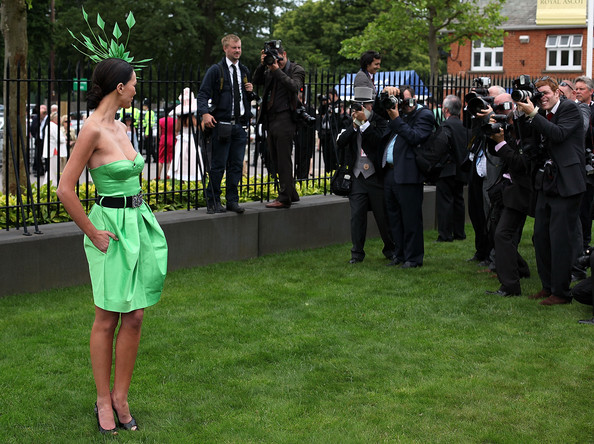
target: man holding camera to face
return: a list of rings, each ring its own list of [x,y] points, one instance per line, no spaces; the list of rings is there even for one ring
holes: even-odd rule
[[[260,66],[255,70],[253,80],[254,84],[264,86],[263,98],[258,117],[258,123],[262,123],[267,133],[267,146],[275,165],[279,183],[279,193],[277,199],[267,204],[265,207],[279,209],[290,208],[291,204],[299,200],[294,183],[292,162],[291,158],[294,134],[296,130],[295,113],[300,104],[298,100],[298,94],[303,86],[305,78],[305,72],[302,66],[288,60],[286,52],[283,48],[280,40],[266,42],[266,46],[262,53]]]
[[[387,115],[389,120],[387,129],[382,140],[385,147],[382,162],[384,170],[384,189],[388,219],[395,246],[395,253],[390,265],[399,265],[403,268],[414,268],[422,266],[424,254],[422,208],[424,179],[417,167],[415,157],[415,148],[430,136],[435,126],[435,119],[432,111],[417,104],[414,89],[410,86],[404,86],[400,88],[386,87],[377,98],[376,107]]]
[[[538,164],[534,182],[534,188],[537,195],[535,211],[534,236],[535,253],[538,271],[542,286],[542,290],[529,298],[536,299],[546,298],[539,304],[544,305],[554,305],[571,303],[570,291],[571,269],[578,252],[578,231],[580,203],[586,186],[584,150],[584,134],[581,113],[576,103],[560,97],[560,91],[556,81],[545,76],[534,84],[540,94],[539,107],[535,107],[529,97],[521,101],[515,100],[518,109],[523,112],[531,129],[542,138],[545,161]]]
[[[364,248],[367,229],[367,213],[369,209],[373,212],[380,235],[384,243],[383,254],[390,260],[394,255],[394,244],[391,237],[385,210],[383,183],[383,173],[381,165],[383,155],[381,140],[386,130],[387,124],[386,120],[373,111],[373,89],[369,87],[354,87],[354,102],[352,106],[352,123],[339,136],[337,142],[337,149],[340,159],[344,159],[344,163],[352,173],[353,179],[352,188],[349,197],[351,213],[351,236],[352,240],[351,259],[349,263],[353,264],[363,261],[365,255]]]

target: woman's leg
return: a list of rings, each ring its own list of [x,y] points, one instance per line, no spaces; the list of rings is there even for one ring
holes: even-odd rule
[[[115,427],[112,409],[112,404],[110,396],[110,381],[112,362],[114,333],[119,319],[119,313],[106,311],[98,307],[95,307],[95,320],[92,328],[90,340],[90,351],[93,374],[97,390],[97,404],[100,423],[103,428],[109,430]]]
[[[117,335],[114,380],[114,384],[112,394],[112,403],[118,414],[119,419],[121,423],[127,423],[131,421],[131,417],[127,399],[130,384],[140,339],[144,308],[127,313],[121,313],[121,324]]]

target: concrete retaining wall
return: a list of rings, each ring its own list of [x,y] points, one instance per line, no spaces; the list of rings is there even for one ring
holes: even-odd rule
[[[334,196],[306,196],[288,210],[266,209],[263,203],[252,203],[242,204],[246,209],[245,213],[238,215],[234,213],[207,215],[204,209],[188,211],[184,210],[155,214],[165,233],[169,247],[168,271],[212,263],[246,259],[290,250],[316,248],[350,241],[349,206],[348,199]],[[40,226],[41,235],[24,236],[22,230],[0,231],[0,296],[90,283],[86,259],[83,249],[83,234],[73,222]],[[435,187],[427,186],[425,190],[423,209],[425,230],[436,228],[435,205]],[[369,213],[368,238],[378,237],[377,229],[371,213]]]

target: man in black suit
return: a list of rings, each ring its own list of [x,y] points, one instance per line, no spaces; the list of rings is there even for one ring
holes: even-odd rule
[[[593,119],[594,101],[592,101],[592,95],[594,92],[594,81],[589,77],[585,76],[581,76],[575,79],[575,91],[578,102],[589,109],[588,120],[585,137],[585,147],[586,153],[592,153],[594,150],[594,142]],[[590,244],[591,240],[592,220],[591,214],[594,197],[594,175],[587,175],[586,191],[582,197],[580,212],[580,220],[582,228],[582,236],[583,242],[582,247],[582,251],[586,250]]]
[[[401,265],[401,268],[413,268],[422,266],[424,254],[422,208],[424,178],[417,168],[414,151],[416,146],[424,142],[432,133],[435,120],[432,111],[416,103],[414,90],[410,85],[399,88],[387,87],[383,90],[389,95],[403,99],[401,105],[385,110],[390,120],[382,141],[385,147],[382,162],[384,169],[384,189],[388,218],[395,246],[395,253],[390,265]]]
[[[571,269],[579,248],[577,244],[580,202],[586,186],[584,151],[584,134],[581,113],[576,103],[565,99],[560,99],[560,93],[557,82],[547,77],[536,82],[535,86],[543,94],[540,100],[540,111],[528,98],[525,102],[516,102],[518,108],[526,114],[530,127],[542,137],[547,159],[536,171],[534,186],[537,196],[535,211],[534,241],[537,266],[542,285],[542,290],[530,298],[536,299],[545,298],[540,305],[553,305],[571,303],[570,291]]]
[[[209,182],[206,190],[207,204],[207,214],[223,213],[227,210],[243,214],[244,208],[239,206],[238,184],[242,180],[243,162],[247,140],[246,128],[251,116],[249,93],[253,90],[253,86],[249,81],[249,70],[239,61],[242,51],[239,36],[228,34],[221,40],[225,57],[217,64],[211,66],[206,73],[197,96],[198,111],[202,118],[202,129],[211,130],[212,150],[212,158],[210,162]],[[221,181],[226,170],[226,209],[221,204]]]
[[[487,140],[489,152],[503,160],[503,173],[493,190],[498,189],[497,199],[501,208],[494,232],[495,261],[497,276],[501,285],[497,291],[489,291],[485,293],[501,296],[516,296],[521,294],[520,278],[530,276],[530,271],[527,263],[518,251],[518,247],[527,215],[533,215],[531,208],[532,199],[531,164],[531,155],[526,153],[536,152],[534,141],[529,137],[529,128],[525,128],[525,118],[519,118],[514,121],[515,126],[511,126],[514,105],[510,94],[506,93],[495,97],[494,110],[498,115],[507,115],[509,126],[507,130],[502,129]],[[521,146],[517,144],[517,134],[522,134]],[[515,131],[516,126],[521,130]]]
[[[394,253],[394,244],[391,237],[385,209],[382,168],[381,164],[382,158],[381,141],[387,126],[387,121],[372,111],[373,105],[373,90],[368,87],[355,87],[352,120],[352,124],[343,131],[338,138],[337,145],[339,156],[348,167],[353,178],[352,190],[349,196],[349,200],[351,211],[351,231],[352,245],[350,263],[362,262],[365,256],[364,248],[367,229],[367,213],[369,209],[373,212],[381,237],[384,243],[383,254],[390,260]]]
[[[279,193],[277,199],[267,204],[265,207],[279,209],[290,208],[291,204],[299,199],[294,183],[292,161],[292,149],[296,126],[293,116],[298,104],[298,94],[304,84],[305,72],[302,66],[289,60],[280,40],[270,42],[279,57],[267,56],[262,50],[261,63],[255,71],[253,79],[255,85],[264,85],[263,100],[258,117],[258,123],[262,123],[267,132],[267,146],[270,151],[277,172],[279,184]]]
[[[438,242],[448,242],[465,239],[466,235],[464,230],[465,218],[465,206],[463,194],[463,187],[468,181],[468,173],[461,170],[461,166],[468,154],[467,146],[470,138],[470,131],[465,127],[460,119],[462,104],[459,97],[454,95],[448,95],[444,100],[442,106],[442,112],[446,120],[441,125],[442,130],[447,135],[450,159],[442,171],[436,183],[436,207],[438,223]]]
[[[45,169],[43,161],[43,140],[45,128],[48,122],[47,117],[47,105],[39,105],[33,115],[30,127],[30,136],[33,137],[35,150],[33,161],[33,171],[37,176],[41,176],[45,173]]]

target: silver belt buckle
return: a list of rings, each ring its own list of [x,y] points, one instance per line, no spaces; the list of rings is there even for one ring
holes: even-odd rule
[[[131,197],[132,203],[132,208],[136,208],[141,206],[143,203],[143,197],[142,193],[140,193]]]

